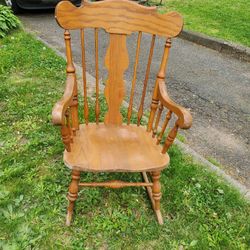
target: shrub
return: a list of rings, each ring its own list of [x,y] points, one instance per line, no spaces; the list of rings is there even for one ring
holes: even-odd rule
[[[19,19],[15,16],[10,8],[6,6],[2,5],[0,5],[0,38],[1,38],[5,37],[7,33],[8,33],[12,30],[17,29],[19,26],[20,28],[20,23]]]

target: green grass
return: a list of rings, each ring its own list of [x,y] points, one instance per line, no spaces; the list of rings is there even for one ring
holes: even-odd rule
[[[248,46],[250,46],[250,17],[249,13],[250,7],[250,0],[216,0],[218,1],[210,0],[163,0],[163,7],[161,7],[161,11],[166,11],[175,10],[179,12],[183,15],[185,24],[184,29],[195,31],[206,34],[210,36],[219,38]],[[152,0],[154,1],[149,2],[150,4],[159,3],[160,1]]]
[[[18,32],[0,41],[0,135],[0,249],[180,249],[181,245],[185,249],[247,249],[250,243],[249,225],[250,213],[249,205],[241,198],[239,194],[216,176],[207,171],[201,166],[194,163],[190,157],[183,155],[179,149],[175,146],[170,149],[171,164],[162,174],[162,211],[166,222],[162,227],[157,224],[145,191],[141,188],[131,188],[116,190],[92,188],[81,190],[77,203],[75,216],[71,227],[64,227],[67,203],[66,195],[71,173],[64,165],[62,159],[63,146],[61,142],[59,129],[51,124],[51,110],[54,103],[62,95],[65,76],[65,62],[52,51],[31,36],[22,32]],[[104,179],[111,178],[135,181],[140,180],[140,176],[136,174],[82,174],[82,179],[99,181]],[[102,104],[102,118],[105,109]],[[91,108],[92,115],[94,106],[92,103]]]
[[[223,167],[216,159],[212,157],[208,157],[207,160],[213,164],[218,167],[223,168]]]

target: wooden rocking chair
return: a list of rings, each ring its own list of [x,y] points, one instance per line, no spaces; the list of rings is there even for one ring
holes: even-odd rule
[[[176,36],[181,32],[183,24],[182,16],[175,12],[164,14],[158,14],[155,7],[145,7],[128,0],[107,0],[93,3],[83,2],[82,6],[77,8],[68,1],[61,1],[56,8],[56,19],[58,23],[65,31],[64,35],[66,47],[67,65],[67,76],[65,92],[62,98],[54,106],[52,114],[53,124],[61,126],[62,139],[65,146],[64,157],[64,162],[72,171],[72,179],[69,189],[68,197],[69,203],[66,224],[70,226],[74,204],[77,198],[79,187],[100,187],[119,188],[132,186],[141,187],[146,187],[159,224],[163,223],[160,207],[161,192],[160,179],[160,172],[169,164],[169,157],[167,151],[176,137],[178,128],[187,129],[191,126],[192,118],[189,111],[173,102],[168,96],[164,81],[167,61],[171,44],[171,38]],[[93,28],[95,33],[96,73],[96,103],[95,107],[96,123],[89,123],[85,58],[84,28]],[[140,126],[144,107],[144,102],[156,35],[166,37],[166,41],[159,71],[156,80],[152,98],[151,109],[147,128]],[[143,87],[142,95],[137,117],[137,124],[130,124],[132,111],[137,69],[142,32],[152,34],[152,39]],[[100,107],[99,100],[98,55],[98,31],[102,27],[109,35],[109,45],[105,58],[105,65],[108,71],[108,77],[104,92],[108,107],[103,123],[99,122]],[[84,107],[84,116],[85,124],[79,124],[78,111],[78,90],[75,69],[72,59],[70,30],[79,29],[81,39],[82,55]],[[125,38],[133,32],[138,32],[138,36],[133,78],[127,115],[127,123],[124,125],[120,110],[125,94],[123,75],[129,64]],[[80,183],[80,171],[91,172],[141,172],[145,182],[132,183],[117,180],[98,183]],[[173,112],[176,118],[175,124],[168,134],[162,147],[161,141]],[[158,135],[157,132],[163,108],[167,108],[167,114]]]

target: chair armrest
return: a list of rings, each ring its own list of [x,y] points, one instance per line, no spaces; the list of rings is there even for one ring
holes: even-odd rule
[[[64,125],[65,123],[65,118],[64,120],[65,113],[67,109],[72,101],[74,94],[74,90],[76,82],[75,81],[75,76],[73,75],[68,75],[66,81],[66,85],[65,90],[63,96],[54,106],[52,112],[52,123],[55,125]]]
[[[181,106],[172,101],[169,96],[166,89],[165,82],[162,80],[160,80],[159,83],[159,98],[163,106],[167,107],[167,108],[178,116],[178,126],[183,129],[187,129],[191,127],[192,123],[192,117],[189,111]]]

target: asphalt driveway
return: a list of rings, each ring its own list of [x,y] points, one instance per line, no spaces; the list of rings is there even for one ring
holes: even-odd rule
[[[221,54],[216,51],[191,43],[181,39],[174,39],[167,74],[167,84],[170,95],[176,102],[186,107],[191,109],[194,122],[190,130],[182,132],[186,138],[186,142],[195,150],[206,158],[212,160],[216,159],[223,167],[225,171],[249,187],[250,187],[250,152],[249,148],[250,120],[250,64]],[[23,14],[20,17],[26,27],[36,33],[50,44],[60,51],[64,53],[63,31],[57,24],[53,16],[53,12],[33,12]],[[143,35],[140,56],[140,65],[138,72],[135,97],[137,106],[139,102],[146,66],[151,37],[147,35]],[[160,60],[163,49],[163,39],[157,39],[154,53],[148,90],[146,101],[147,106],[149,106],[151,99],[150,95],[152,91]],[[86,33],[87,54],[87,70],[91,75],[95,76],[94,45],[94,34],[91,30]],[[134,39],[136,35],[132,35],[128,40],[127,45],[130,56],[130,68],[126,71],[125,75],[128,85],[131,84],[133,64],[135,57],[135,53],[136,43]],[[79,32],[73,32],[72,40],[74,51],[74,59],[76,63],[81,64],[81,53],[79,39]],[[99,36],[100,52],[100,62],[101,62],[108,44],[108,35],[104,32],[100,32]],[[100,69],[100,74],[104,80],[107,74],[103,65]]]

